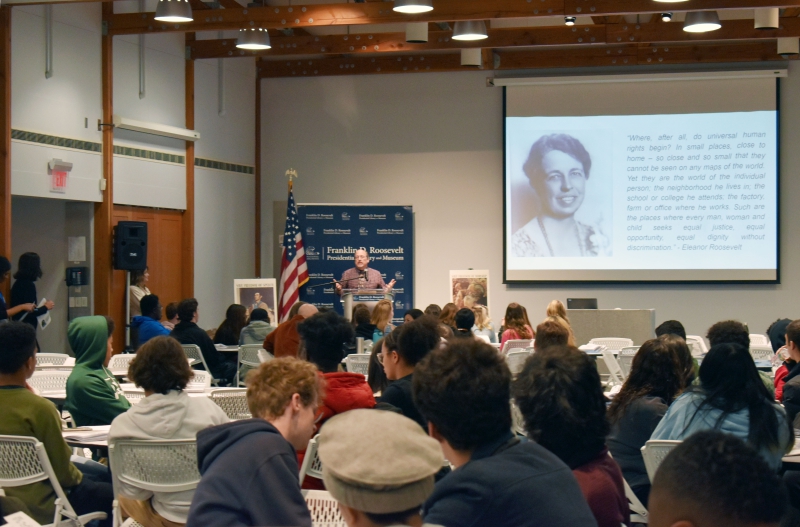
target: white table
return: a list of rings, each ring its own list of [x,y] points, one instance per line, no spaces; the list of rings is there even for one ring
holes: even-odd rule
[[[108,444],[107,439],[110,428],[110,425],[101,425],[103,426],[80,427],[73,429],[68,429],[62,430],[62,434],[67,444],[73,447],[84,448],[107,448]]]

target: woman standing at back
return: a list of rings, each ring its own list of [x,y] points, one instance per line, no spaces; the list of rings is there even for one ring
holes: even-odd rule
[[[34,282],[43,276],[39,254],[32,252],[27,252],[20,256],[17,271],[14,275],[15,281],[11,289],[11,308],[28,303],[37,306],[39,302]],[[54,307],[54,301],[48,301],[42,306],[36,308],[29,312],[24,310],[16,314],[13,319],[30,324],[36,329],[38,317],[45,314]]]
[[[149,280],[149,269],[145,268],[144,270],[135,270],[130,272],[130,285],[129,289],[130,293],[130,299],[129,303],[130,309],[130,317],[138,316],[142,316],[140,305],[141,299],[146,295],[152,294],[146,284]]]
[[[523,307],[517,303],[512,303],[508,305],[505,315],[503,324],[504,330],[501,336],[501,350],[506,341],[511,340],[526,340],[535,338],[535,334],[530,325],[526,322],[526,318]]]

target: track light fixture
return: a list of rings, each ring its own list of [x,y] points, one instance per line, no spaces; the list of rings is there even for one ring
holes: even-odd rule
[[[779,8],[756,8],[754,11],[754,29],[779,29]]]
[[[672,19],[673,14],[670,12],[660,13],[660,17],[662,21],[663,22],[670,22]]]
[[[415,14],[428,12],[433,10],[432,0],[395,0],[393,10],[397,12],[408,14]]]
[[[719,29],[721,26],[718,15],[716,11],[693,11],[686,14],[683,30],[687,32],[698,33],[713,31]]]
[[[258,28],[252,28],[248,29],[240,29],[236,45],[236,48],[250,50],[262,50],[271,49],[270,39],[266,29]]]
[[[461,21],[455,22],[452,39],[462,41],[471,41],[480,40],[488,38],[485,22],[481,20],[474,20],[470,21]]]
[[[564,19],[566,25],[569,26],[574,26],[576,22],[576,17],[574,16],[565,16]]]
[[[158,21],[174,23],[184,23],[193,21],[192,10],[188,0],[159,0],[155,14],[154,19]]]
[[[796,56],[800,53],[800,39],[797,37],[781,37],[777,39],[777,53],[783,57],[788,58]]]

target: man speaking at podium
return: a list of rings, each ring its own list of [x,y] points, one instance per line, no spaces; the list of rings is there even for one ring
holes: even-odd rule
[[[342,274],[341,283],[337,283],[335,287],[337,295],[341,295],[343,289],[382,289],[388,293],[392,289],[396,282],[393,278],[389,284],[385,283],[379,271],[368,267],[370,259],[368,254],[365,249],[359,249],[355,251],[355,267],[347,270]]]

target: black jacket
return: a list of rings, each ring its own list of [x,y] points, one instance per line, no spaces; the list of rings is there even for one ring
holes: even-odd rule
[[[390,382],[377,402],[376,408],[381,409],[390,410],[393,408],[386,408],[386,405],[399,409],[403,415],[417,422],[427,433],[428,429],[426,420],[421,414],[413,401],[412,388],[413,373],[404,377]]]
[[[37,306],[39,302],[34,281],[26,279],[17,279],[11,287],[10,303],[10,307],[14,307],[21,304],[32,303]],[[12,318],[18,321],[24,318],[22,321],[31,325],[36,329],[38,326],[37,317],[43,315],[48,312],[48,308],[43,306],[33,310],[32,312],[22,311]]]
[[[532,441],[514,442],[513,435],[509,432],[493,442],[475,449],[469,462],[450,473],[436,484],[434,491],[423,506],[424,523],[454,527],[596,527],[597,523],[570,468],[548,450]]]
[[[281,435],[275,427],[263,419],[248,419],[208,428],[197,433],[198,465],[202,478],[194,494],[187,521],[186,527],[290,526],[295,527],[311,527],[311,517],[301,491],[298,478],[299,468],[295,450]]]
[[[795,418],[800,412],[800,363],[796,363],[785,378],[785,383],[783,389],[783,402],[787,415],[790,424],[794,423]]]
[[[236,371],[236,366],[232,363],[227,361],[223,353],[217,350],[213,342],[206,332],[196,324],[192,322],[181,321],[175,327],[170,334],[182,344],[193,344],[199,346],[202,354],[212,374],[215,378],[225,380],[229,383],[233,382]],[[202,365],[192,365],[198,369],[203,369]]]

